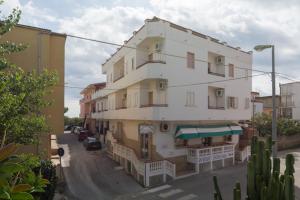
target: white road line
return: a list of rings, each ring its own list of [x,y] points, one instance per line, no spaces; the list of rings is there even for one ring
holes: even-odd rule
[[[171,185],[161,185],[163,186],[156,187],[148,190],[142,193],[143,194],[152,193],[167,189],[171,187]]]
[[[160,193],[158,196],[162,198],[166,198],[182,192],[184,191],[180,189],[173,189],[169,191],[164,193]]]
[[[191,200],[197,198],[195,197],[199,197],[197,195],[193,194],[188,194],[190,195],[186,195],[179,198],[176,200]]]

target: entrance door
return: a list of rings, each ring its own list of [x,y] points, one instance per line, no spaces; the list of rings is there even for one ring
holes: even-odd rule
[[[149,159],[149,136],[151,135],[147,134],[142,134],[140,135],[141,139],[141,155],[142,159]]]

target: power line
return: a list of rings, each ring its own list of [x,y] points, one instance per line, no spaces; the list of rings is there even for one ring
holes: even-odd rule
[[[80,39],[88,41],[100,43],[114,46],[121,47],[138,50],[145,51],[144,49],[139,48],[131,46],[125,45],[124,44],[122,45],[117,43],[104,41],[103,40],[99,40],[90,38],[78,36],[67,34],[67,36],[74,38]],[[176,55],[162,52],[156,52],[159,54],[167,56],[174,57],[178,58],[187,59],[187,57],[183,56]],[[258,70],[256,70],[244,67],[239,67],[235,66],[233,67],[238,68],[240,69],[252,71],[256,72],[269,73],[268,71]],[[195,58],[195,61],[203,62],[205,63],[209,63],[208,61],[200,59]],[[226,66],[230,66],[228,65],[223,65]]]
[[[180,87],[192,86],[197,85],[211,84],[214,83],[225,82],[237,80],[244,79],[252,77],[262,76],[263,75],[267,75],[267,73],[260,73],[262,74],[257,74],[253,75],[240,77],[229,79],[215,81],[203,82],[187,84],[182,84],[166,86],[169,88]],[[83,87],[76,86],[62,85],[57,85],[55,86],[62,87],[77,89],[86,89]],[[104,88],[99,90],[108,90],[115,91],[120,90],[125,88]],[[133,89],[143,89],[143,88],[138,87],[140,88],[130,88]],[[148,89],[149,88],[144,88],[144,89]]]

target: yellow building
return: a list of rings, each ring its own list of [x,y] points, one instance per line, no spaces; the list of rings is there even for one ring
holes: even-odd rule
[[[40,141],[40,145],[33,146],[22,149],[23,152],[26,151],[43,154],[49,156],[51,143],[49,134],[59,134],[63,133],[64,129],[64,79],[65,45],[66,36],[67,35],[53,32],[51,30],[35,27],[23,25],[18,25],[1,38],[0,37],[0,42],[9,41],[19,43],[27,44],[28,48],[21,52],[12,54],[7,57],[13,63],[27,71],[35,70],[39,72],[45,69],[57,71],[59,78],[58,86],[53,87],[53,91],[49,96],[45,97],[53,102],[51,106],[46,108],[43,113],[47,118],[47,124],[51,127],[51,132],[42,137]]]

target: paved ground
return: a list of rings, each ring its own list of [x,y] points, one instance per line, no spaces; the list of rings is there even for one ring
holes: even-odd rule
[[[62,165],[64,170],[65,177],[68,187],[67,193],[68,199],[81,200],[104,200],[108,199],[123,200],[154,200],[158,199],[181,200],[194,200],[198,199],[205,200],[209,200],[213,199],[213,184],[212,179],[213,175],[217,175],[224,199],[227,200],[232,199],[232,189],[237,180],[240,182],[243,189],[242,192],[244,197],[246,190],[246,168],[245,164],[240,164],[235,166],[204,173],[191,177],[179,180],[172,181],[165,185],[147,190],[143,188],[130,177],[126,175],[124,171],[118,168],[117,164],[107,157],[105,153],[100,151],[90,152],[85,151],[81,143],[77,142],[75,135],[69,134],[64,134],[59,139],[60,145],[64,147],[66,151],[66,155],[64,156]],[[296,158],[295,169],[296,199],[300,199],[300,167],[300,149],[295,149],[289,151],[279,152],[282,157],[287,153],[293,153]],[[282,163],[284,166],[284,159]]]
[[[72,134],[63,134],[58,139],[59,146],[63,147],[65,150],[65,154],[62,158],[62,165],[65,178],[67,185],[67,189],[66,194],[68,198],[74,200],[110,200],[116,198],[120,195],[137,192],[144,189],[134,181],[131,177],[126,175],[123,171],[118,168],[116,163],[106,156],[104,152],[98,151],[86,151],[81,143],[78,142],[76,136]]]

